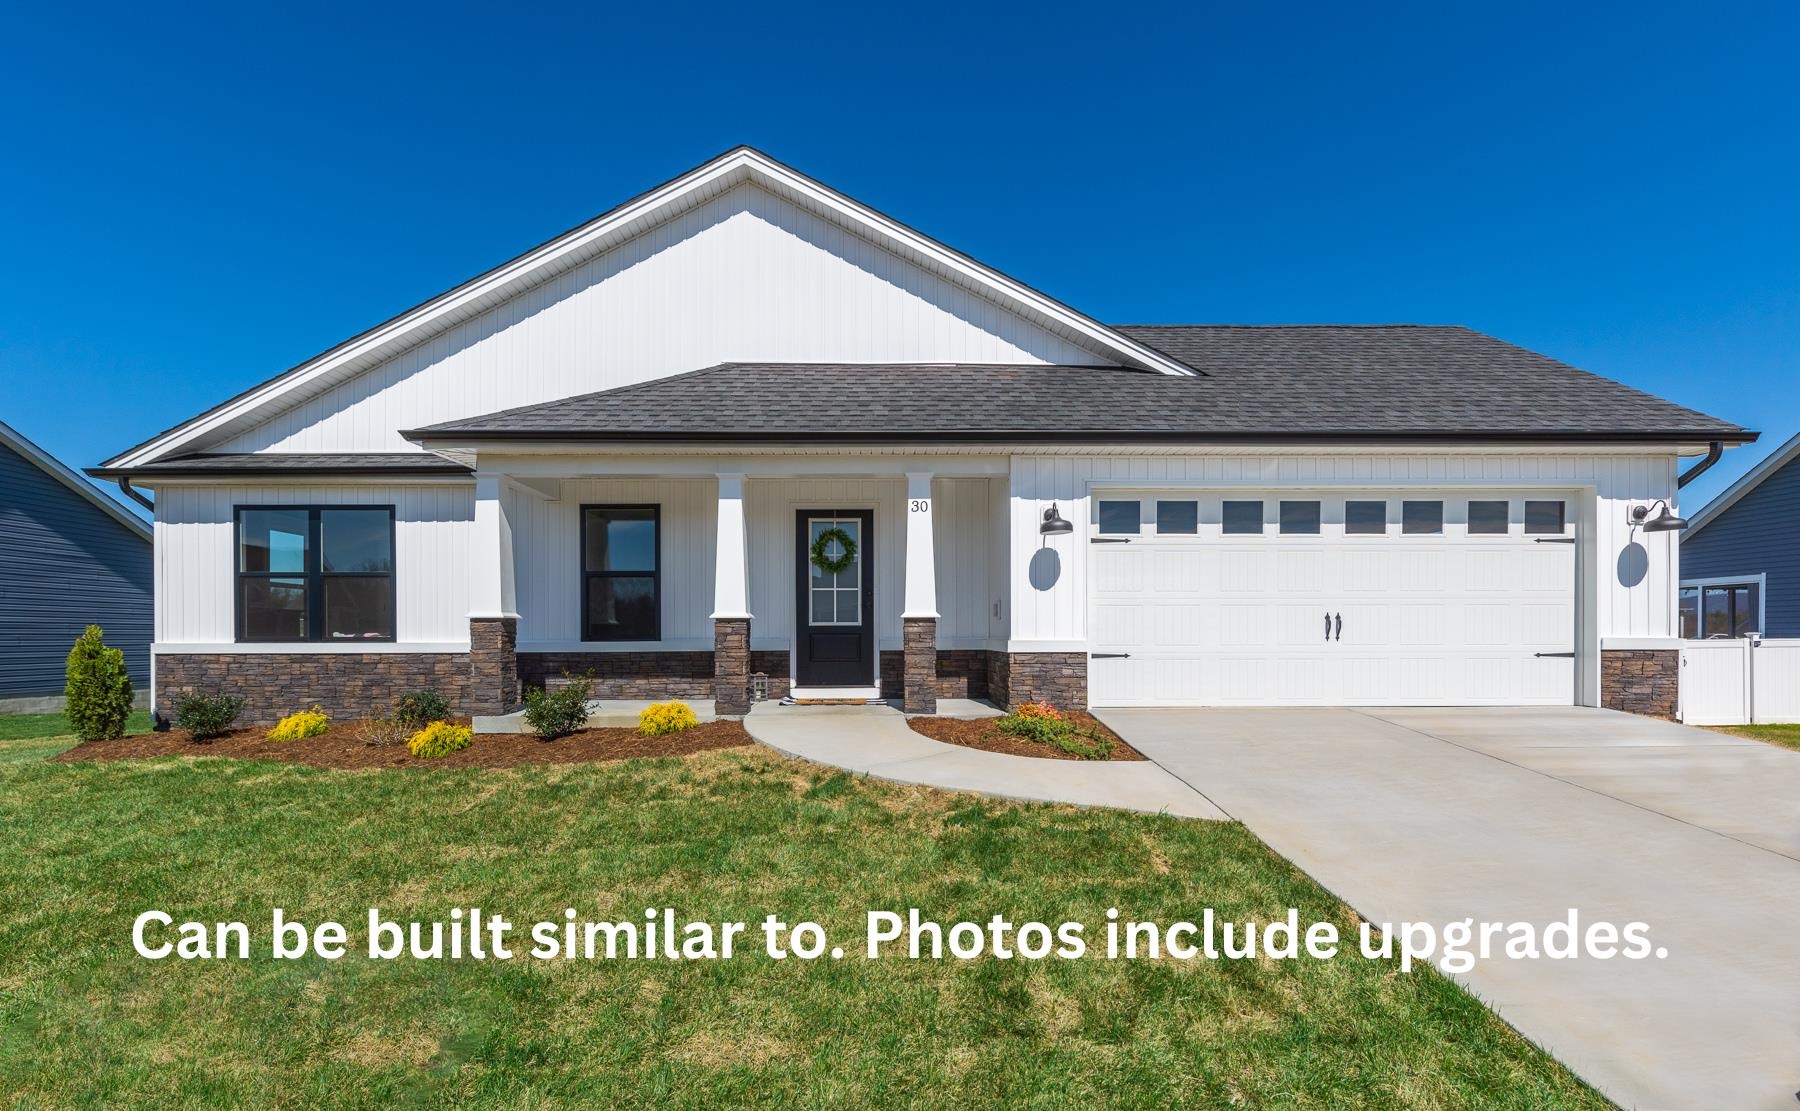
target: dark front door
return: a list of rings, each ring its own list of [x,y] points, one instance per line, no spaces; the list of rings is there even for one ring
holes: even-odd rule
[[[799,686],[874,686],[874,653],[872,533],[873,510],[801,510],[797,511],[796,680]],[[854,544],[854,555],[848,566],[834,572],[822,569],[812,561],[814,543],[835,528],[842,531]],[[826,542],[826,556],[835,563],[845,552],[835,536]]]

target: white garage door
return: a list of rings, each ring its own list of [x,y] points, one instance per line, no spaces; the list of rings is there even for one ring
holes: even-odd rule
[[[1090,698],[1095,705],[1570,705],[1575,699],[1576,556],[1573,495],[1515,492],[1179,492],[1099,492],[1089,501],[1095,529],[1090,554]]]

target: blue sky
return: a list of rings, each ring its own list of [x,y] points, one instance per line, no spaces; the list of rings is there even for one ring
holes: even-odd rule
[[[584,6],[261,6],[161,9],[34,5],[9,14],[0,75],[0,418],[74,465],[91,465],[734,144],[745,142],[1108,322],[1418,322],[1466,324],[1764,432],[1686,493],[1691,510],[1800,427],[1800,5],[1430,5],[944,8]]]

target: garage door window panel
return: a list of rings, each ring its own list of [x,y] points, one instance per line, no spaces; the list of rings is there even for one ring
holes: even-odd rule
[[[1467,531],[1469,535],[1506,535],[1509,530],[1509,502],[1504,500],[1470,500],[1468,504]]]
[[[1526,500],[1525,505],[1525,532],[1529,535],[1562,535],[1566,529],[1566,504],[1560,500]]]
[[[1443,535],[1444,514],[1442,501],[1404,500],[1402,507],[1402,533],[1409,535]]]
[[[1387,532],[1387,504],[1385,500],[1362,500],[1352,499],[1345,502],[1345,520],[1344,531],[1346,535],[1363,535],[1384,536]]]
[[[1264,514],[1262,501],[1234,500],[1225,500],[1222,506],[1222,532],[1226,535],[1260,535],[1264,530]]]
[[[1140,503],[1136,500],[1101,500],[1098,504],[1098,527],[1101,534],[1128,535],[1137,535],[1140,531]]]
[[[1156,530],[1159,535],[1195,535],[1198,531],[1198,502],[1193,500],[1157,500],[1156,505]]]
[[[1279,506],[1280,532],[1284,535],[1316,535],[1320,534],[1321,506],[1320,501],[1282,500]]]

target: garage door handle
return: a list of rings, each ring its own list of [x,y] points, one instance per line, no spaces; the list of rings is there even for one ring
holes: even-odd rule
[[[1335,640],[1341,640],[1342,622],[1341,612],[1335,617],[1335,632],[1333,638]]]
[[[1090,658],[1095,659],[1112,659],[1129,658],[1131,653],[1119,652],[1095,652],[1090,654]]]
[[[1572,650],[1568,652],[1538,652],[1533,654],[1537,658],[1574,658],[1575,654]]]

